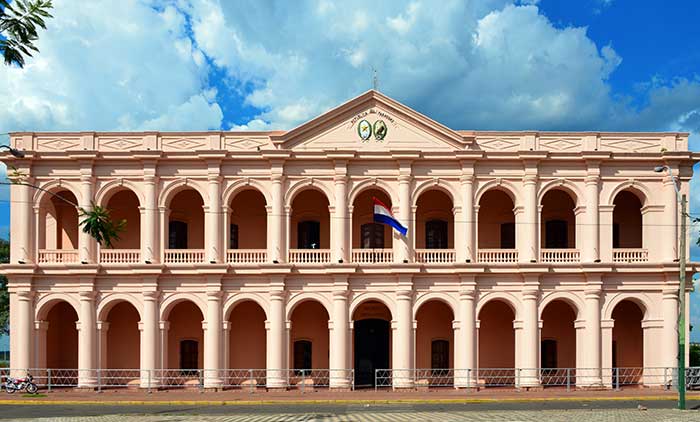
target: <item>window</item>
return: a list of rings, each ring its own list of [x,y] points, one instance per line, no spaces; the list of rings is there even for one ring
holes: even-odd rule
[[[187,249],[188,243],[188,227],[187,223],[180,221],[170,221],[169,226],[169,242],[168,249]]]
[[[380,248],[384,248],[384,225],[377,223],[368,223],[361,226],[361,247],[365,249]]]
[[[556,340],[546,339],[548,340],[542,340],[541,345],[541,368],[546,369],[557,368],[557,344]]]
[[[229,248],[232,249],[238,249],[239,247],[239,236],[238,225],[236,224],[231,224],[230,227],[230,243]]]
[[[192,375],[196,373],[196,371],[187,371],[190,370],[196,370],[198,367],[198,342],[195,340],[182,340],[180,343],[180,368],[183,375]]]
[[[320,221],[300,221],[297,226],[297,247],[300,249],[320,249]]]
[[[450,368],[449,361],[449,341],[445,340],[433,340],[431,344],[431,369],[445,369]]]
[[[425,223],[425,247],[428,249],[446,249],[448,246],[448,223],[443,220],[430,220]]]
[[[294,342],[294,365],[295,373],[300,374],[303,372],[309,372],[312,368],[312,342],[307,340],[298,340]]]
[[[613,223],[613,248],[620,248],[620,227],[619,223]]]
[[[515,249],[515,223],[503,223],[500,227],[500,245],[501,249]]]
[[[550,220],[545,223],[545,248],[556,249],[568,248],[568,225],[567,221],[561,220]]]

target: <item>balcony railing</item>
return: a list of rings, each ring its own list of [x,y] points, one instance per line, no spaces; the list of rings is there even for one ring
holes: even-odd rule
[[[125,264],[140,263],[140,249],[100,249],[99,260],[100,263],[115,264]]]
[[[393,249],[352,249],[352,262],[357,263],[361,263],[365,264],[372,263],[388,263],[393,262]]]
[[[648,262],[648,249],[636,248],[623,249],[617,248],[613,250],[613,262],[618,263],[631,263]]]
[[[204,263],[204,249],[165,249],[164,254],[164,262],[171,264],[177,264]]]
[[[416,262],[423,263],[454,263],[456,259],[455,249],[415,249]]]
[[[546,263],[576,263],[580,262],[580,251],[577,249],[541,249],[541,262]]]
[[[289,249],[289,263],[302,264],[331,263],[331,253],[330,249]]]
[[[514,249],[479,249],[478,252],[477,260],[479,263],[496,264],[501,264],[518,263],[518,251]]]
[[[78,250],[58,250],[40,249],[38,255],[38,263],[74,263],[78,262]]]
[[[267,249],[228,249],[226,256],[226,263],[245,264],[256,264],[263,263],[267,262]]]

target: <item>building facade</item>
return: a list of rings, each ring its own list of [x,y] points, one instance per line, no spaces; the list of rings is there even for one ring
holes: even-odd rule
[[[25,158],[2,157],[16,183],[11,188],[11,263],[4,265],[11,294],[11,368],[80,368],[79,385],[93,385],[94,369],[203,370],[206,387],[226,385],[226,370],[265,369],[265,386],[284,387],[294,370],[331,369],[330,387],[372,385],[376,369],[392,369],[394,387],[412,387],[417,380],[411,369],[449,369],[454,387],[478,386],[488,369],[504,368],[515,385],[535,387],[542,382],[542,368],[577,368],[577,386],[612,385],[612,368],[670,368],[676,366],[678,306],[678,207],[675,188],[687,194],[696,156],[688,151],[687,133],[509,132],[454,131],[375,91],[370,91],[292,130],[267,132],[129,133],[12,133],[11,145],[26,152]],[[81,231],[79,209],[96,205],[109,209],[114,220],[127,222],[124,230],[110,248]],[[373,197],[387,205],[408,231],[406,237],[373,222]],[[653,171],[665,164],[677,179]],[[657,376],[645,384],[663,383]],[[141,386],[156,382],[141,378]]]

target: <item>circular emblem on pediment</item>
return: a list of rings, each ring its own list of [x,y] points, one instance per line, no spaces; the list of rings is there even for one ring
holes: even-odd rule
[[[373,131],[375,135],[375,139],[379,141],[385,140],[384,139],[388,130],[387,126],[383,120],[378,120],[374,122]]]
[[[358,132],[359,137],[364,141],[366,141],[371,137],[372,133],[372,126],[368,121],[363,119],[359,122],[357,130]]]

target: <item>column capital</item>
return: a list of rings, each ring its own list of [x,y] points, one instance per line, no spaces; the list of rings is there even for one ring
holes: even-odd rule
[[[536,184],[538,180],[538,176],[535,174],[525,174],[523,177],[523,185],[534,185]]]
[[[474,300],[476,295],[476,291],[474,290],[460,290],[459,293],[459,299],[461,300],[465,300],[469,301],[469,300],[473,301]]]
[[[110,326],[110,322],[106,321],[97,321],[96,325],[98,330],[103,331],[108,331]]]
[[[145,301],[156,301],[158,300],[160,296],[160,292],[158,291],[144,291],[143,290],[142,295]]]
[[[80,301],[92,301],[94,300],[96,296],[96,292],[94,291],[80,291],[79,293],[79,297]]]
[[[600,180],[600,176],[598,175],[589,175],[584,178],[584,182],[586,186],[596,186],[598,185]]]
[[[662,289],[662,299],[665,300],[678,300],[679,296],[679,287],[677,286],[674,288],[670,287]]]
[[[48,330],[49,326],[49,322],[47,321],[35,321],[34,324],[35,330],[41,331],[45,331]]]
[[[286,299],[287,293],[285,290],[273,290],[269,292],[269,296],[270,300],[275,301],[282,301]]]
[[[412,176],[409,174],[403,174],[398,177],[398,180],[400,184],[405,183],[410,183],[412,180]]]
[[[523,301],[528,300],[537,300],[539,295],[539,290],[535,289],[528,288],[528,289],[522,291],[522,299]]]
[[[413,296],[413,291],[411,290],[400,290],[396,291],[396,296],[397,300],[411,300]]]
[[[347,290],[335,290],[331,292],[333,300],[347,300],[349,296],[349,291]]]
[[[34,291],[28,290],[18,290],[20,291],[16,291],[12,292],[15,293],[20,301],[32,301],[36,294]]]
[[[159,324],[159,328],[164,331],[168,331],[170,327],[170,322],[168,321],[160,321]]]
[[[207,300],[210,301],[220,301],[223,295],[223,291],[219,290],[215,290],[217,291],[208,291],[206,292]]]

